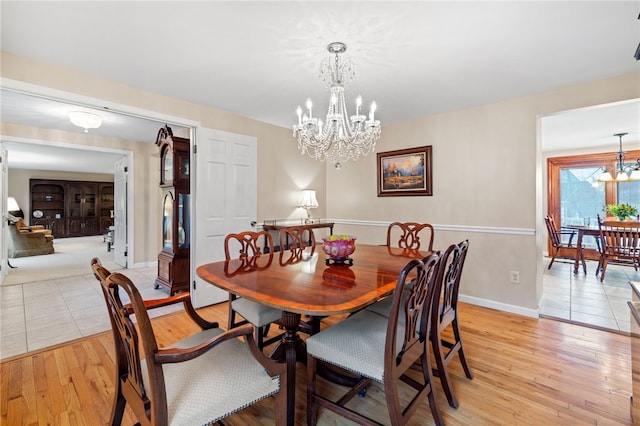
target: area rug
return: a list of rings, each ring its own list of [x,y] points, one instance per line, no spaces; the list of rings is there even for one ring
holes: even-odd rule
[[[46,255],[33,256],[9,259],[10,264],[16,268],[9,268],[7,277],[1,285],[6,286],[76,276],[91,273],[90,262],[92,258],[98,257],[106,268],[112,271],[123,269],[121,265],[115,264],[113,251],[107,251],[107,244],[102,236],[91,236],[87,237],[59,238],[54,240],[54,247],[55,253]]]

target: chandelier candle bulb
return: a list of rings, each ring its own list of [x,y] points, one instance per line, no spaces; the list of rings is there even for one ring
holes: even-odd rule
[[[298,118],[298,125],[301,126],[302,124],[302,110],[300,106],[298,106],[296,110]]]
[[[310,98],[308,99],[307,100],[306,105],[308,109],[309,113],[309,117],[311,120],[312,116],[312,102]]]
[[[362,103],[362,99],[360,95],[356,98],[356,115],[357,117],[360,113],[360,107]]]

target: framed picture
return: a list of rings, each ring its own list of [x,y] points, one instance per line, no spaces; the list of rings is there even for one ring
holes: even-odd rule
[[[413,148],[377,153],[377,171],[378,197],[389,196],[432,196],[432,146],[425,146]]]

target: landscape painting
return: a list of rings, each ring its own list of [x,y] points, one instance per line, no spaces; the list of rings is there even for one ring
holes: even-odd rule
[[[377,156],[378,190],[378,196],[409,196],[413,195],[432,196],[432,146],[420,147],[386,152],[378,153]]]

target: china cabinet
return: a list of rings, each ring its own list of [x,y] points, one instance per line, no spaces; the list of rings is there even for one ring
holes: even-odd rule
[[[189,291],[190,285],[190,209],[191,205],[190,194],[190,139],[173,136],[171,129],[166,126],[160,129],[156,143],[160,149],[160,186],[163,192],[162,199],[162,249],[158,256],[158,272],[155,284],[155,288],[162,286],[169,290],[170,295],[180,291]]]
[[[110,182],[77,181],[59,180],[30,179],[31,209],[30,225],[42,225],[51,230],[55,238],[99,235],[113,223],[112,217],[114,194],[114,184]]]

